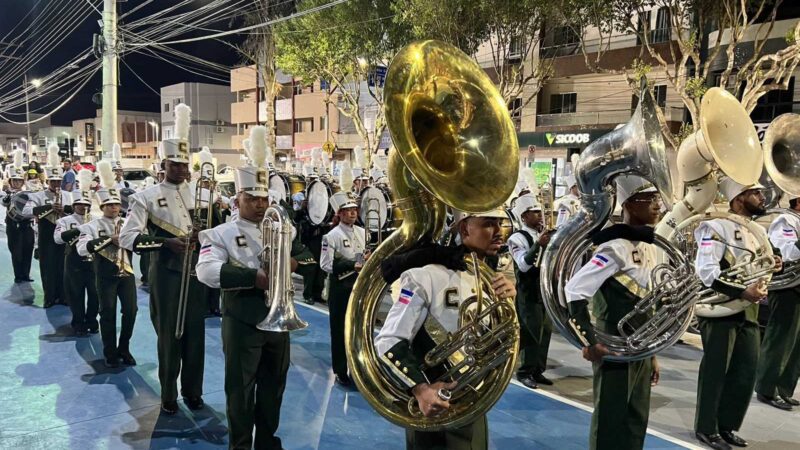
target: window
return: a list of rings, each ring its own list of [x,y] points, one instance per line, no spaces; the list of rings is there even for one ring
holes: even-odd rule
[[[562,94],[552,94],[550,101],[550,114],[556,114],[572,113],[576,112],[577,93],[564,93]]]
[[[327,118],[323,116],[322,116],[320,117],[319,118],[319,129],[322,130],[327,130],[328,126],[327,125]]]
[[[314,119],[297,119],[294,123],[294,132],[297,133],[314,132]]]
[[[670,13],[668,7],[663,7],[658,10],[656,17],[656,22],[654,27],[650,32],[649,38],[651,43],[660,43],[669,41],[671,36],[671,26]]]
[[[754,122],[769,122],[779,115],[786,113],[792,112],[793,102],[793,95],[795,87],[795,80],[793,76],[789,81],[788,90],[775,90],[771,91],[759,98],[758,102],[751,115]]]
[[[517,121],[521,119],[521,115],[522,99],[520,98],[515,98],[509,105],[509,111],[513,120]]]
[[[653,90],[653,94],[657,104],[659,107],[664,108],[666,104],[666,99],[667,85],[657,85],[659,86],[654,86]]]
[[[164,106],[164,111],[165,113],[170,111],[170,105],[169,103],[165,103]]]
[[[293,95],[299,95],[303,93],[302,91],[303,89],[302,85],[298,83],[293,85]]]
[[[557,27],[554,31],[554,46],[560,46],[569,45],[578,43],[580,39],[579,37],[571,27],[567,26]]]
[[[176,106],[182,103],[184,103],[183,102],[182,98],[177,98],[173,100],[173,106]]]
[[[517,59],[521,58],[523,49],[523,41],[522,36],[516,35],[511,37],[509,44],[508,59]]]
[[[96,129],[97,137],[97,144],[98,146],[102,145],[101,135],[101,131],[99,128],[97,131]]]

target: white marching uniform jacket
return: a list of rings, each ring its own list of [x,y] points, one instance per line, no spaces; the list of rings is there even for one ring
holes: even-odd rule
[[[525,262],[525,257],[531,248],[527,240],[523,234],[519,232],[515,232],[509,237],[508,242],[509,250],[520,272],[527,272],[534,266]],[[535,230],[525,225],[523,225],[521,229],[528,233],[531,237],[535,246],[539,238],[539,233]]]
[[[61,245],[66,244],[72,246],[78,241],[76,240],[69,242],[64,242],[61,235],[67,231],[75,229],[84,224],[85,216],[74,213],[73,214],[63,217],[57,220],[54,235],[54,239],[55,243]]]
[[[111,237],[114,236],[118,221],[122,223],[123,228],[126,220],[121,217],[116,217],[114,220],[106,217],[100,217],[78,227],[81,233],[76,245],[76,249],[79,255],[85,257],[93,254],[101,256],[111,263],[124,270],[130,274],[134,273],[131,264],[130,254],[127,250],[122,252],[122,260],[120,260],[120,247],[113,245]]]
[[[28,201],[22,211],[22,215],[28,217],[32,217],[36,216],[33,209],[41,206],[52,205],[56,198],[56,194],[48,189],[41,191],[29,193],[28,197]],[[71,192],[59,191],[60,193],[62,207],[72,205],[72,197]],[[46,215],[44,218],[55,224],[58,218],[52,213]]]
[[[778,216],[771,224],[768,231],[769,239],[773,246],[779,249],[784,262],[788,262],[795,261],[800,259],[800,247],[798,247],[798,232],[800,232],[800,218],[793,214],[785,213]]]
[[[223,224],[209,230],[205,230],[199,233],[199,239],[201,246],[199,259],[196,269],[198,280],[211,288],[222,288],[220,279],[222,266],[227,263],[244,268],[259,269],[261,265],[262,234],[260,224],[241,219]]]
[[[575,214],[576,214],[580,207],[580,200],[578,196],[569,193],[558,199],[556,208],[557,214],[556,223],[556,227],[558,227],[565,223]]]
[[[429,381],[421,371],[417,362],[422,360],[412,356],[410,348],[422,328],[435,343],[441,343],[448,334],[457,330],[459,325],[459,310],[461,303],[475,295],[475,278],[467,272],[450,270],[441,265],[431,264],[423,267],[411,269],[402,273],[399,282],[400,289],[381,329],[374,341],[376,351],[380,356],[383,363],[396,377],[410,388]]]
[[[728,283],[744,291],[744,286],[737,283],[733,280],[720,280],[722,270],[721,263],[724,259],[730,267],[750,256],[749,252],[745,250],[756,251],[758,247],[758,240],[747,229],[734,222],[724,219],[713,219],[701,223],[694,232],[694,236],[698,245],[697,255],[695,261],[696,272],[705,286],[712,287],[715,281]],[[747,273],[757,268],[750,266]],[[757,230],[762,231],[760,225]]]
[[[350,226],[340,223],[322,238],[320,262],[320,266],[322,270],[330,274],[337,275],[338,279],[342,280],[356,274],[356,271],[347,271],[338,275],[334,273],[334,260],[340,258],[349,261],[356,261],[358,254],[364,255],[365,247],[365,229],[356,225]]]
[[[192,230],[192,212],[194,205],[194,193],[190,190],[190,186],[186,182],[177,185],[164,181],[131,196],[130,205],[125,224],[120,234],[120,244],[128,250],[143,251],[158,249],[163,246],[164,237],[149,236],[152,239],[139,239],[140,235],[149,235],[148,224],[151,223],[174,237],[186,237]]]

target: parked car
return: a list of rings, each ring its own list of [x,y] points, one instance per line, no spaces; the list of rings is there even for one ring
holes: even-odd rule
[[[138,190],[144,186],[144,180],[148,177],[152,177],[156,180],[156,175],[151,172],[150,170],[141,168],[123,168],[123,179],[129,182]]]

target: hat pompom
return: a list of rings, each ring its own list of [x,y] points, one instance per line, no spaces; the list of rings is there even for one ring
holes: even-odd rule
[[[189,131],[191,119],[191,108],[182,103],[175,107],[175,134],[177,139],[185,140],[189,140]]]

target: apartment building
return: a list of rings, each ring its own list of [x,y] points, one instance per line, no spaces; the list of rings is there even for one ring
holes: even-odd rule
[[[117,121],[118,125],[117,136],[121,140],[120,144],[125,165],[146,167],[156,157],[156,150],[160,139],[159,128],[160,114],[155,112],[123,110],[119,110]],[[84,154],[75,154],[75,156],[90,161],[96,161],[109,154],[114,143],[107,143],[103,142],[102,125],[102,109],[97,109],[95,117],[80,119],[73,121],[69,132],[73,141],[73,152],[77,152],[79,141]]]

